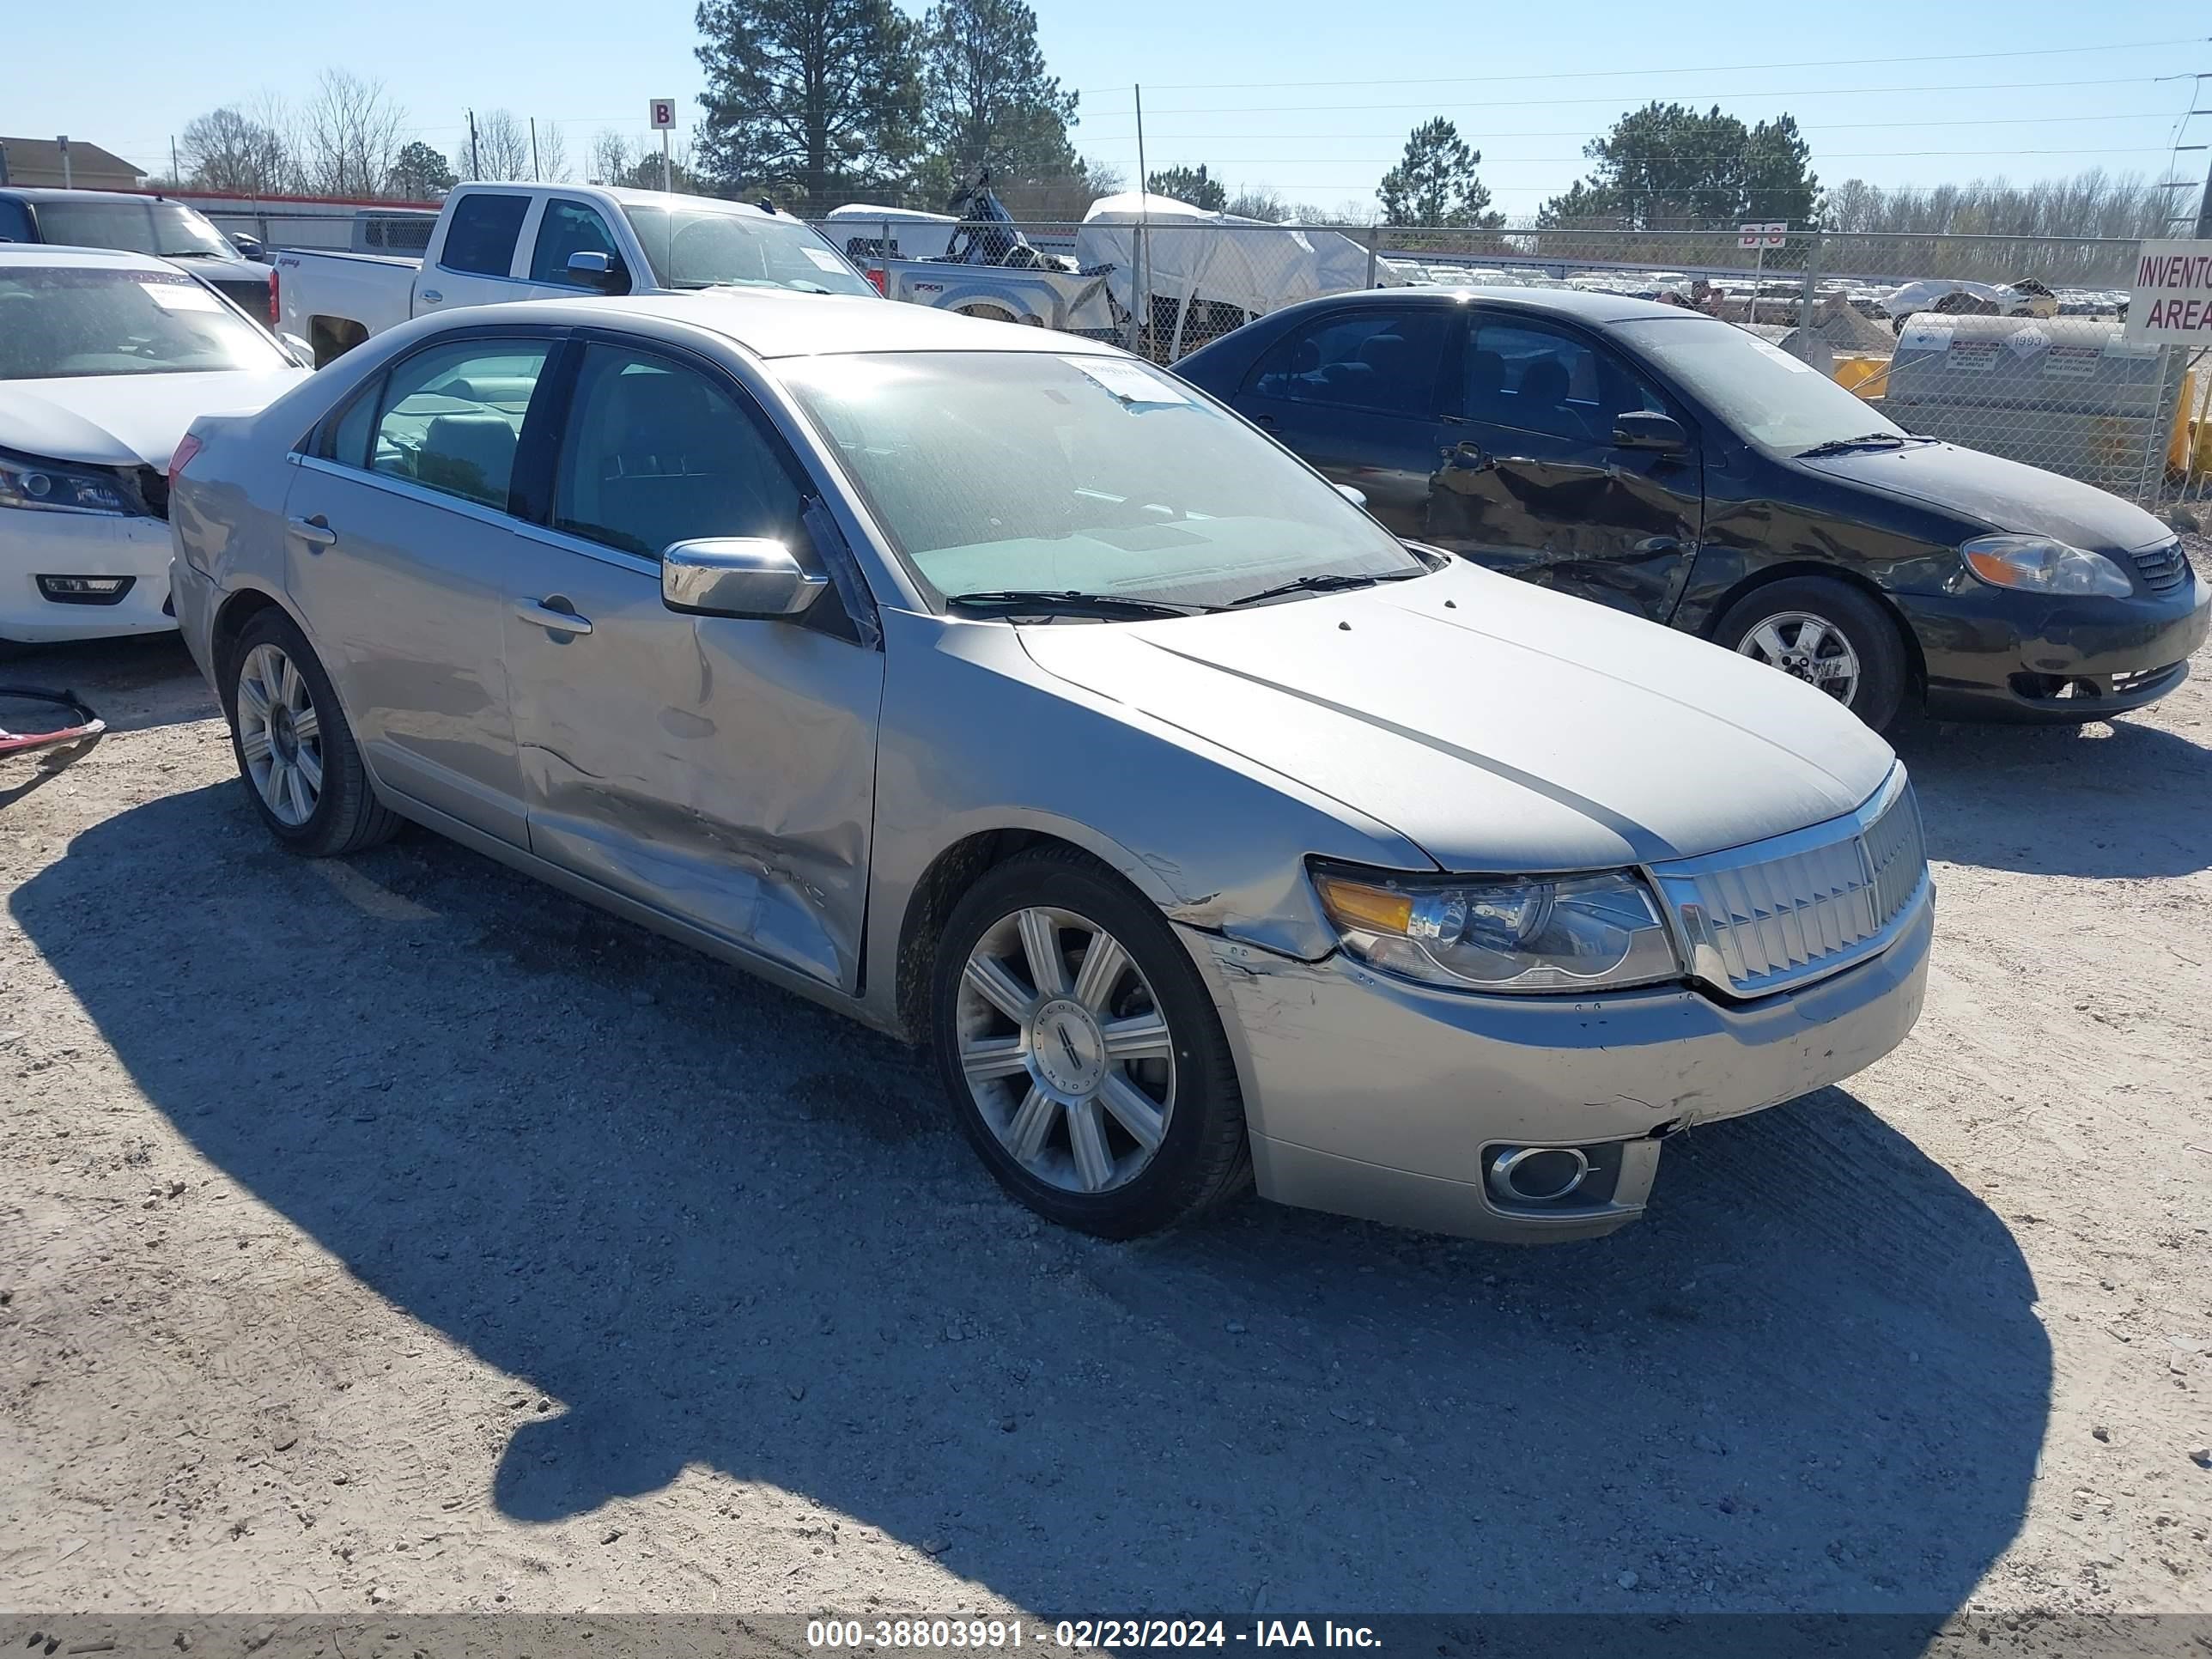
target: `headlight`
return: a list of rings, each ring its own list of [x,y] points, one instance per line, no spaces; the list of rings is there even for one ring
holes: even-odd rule
[[[107,514],[136,514],[141,509],[126,494],[113,474],[100,469],[54,462],[0,450],[0,507]]]
[[[1628,872],[1557,878],[1479,880],[1397,876],[1382,872],[1317,866],[1312,874],[1323,907],[1351,955],[1375,967],[1432,984],[1498,992],[1571,992],[1641,984],[1676,978],[1682,971],[1672,941],[1646,886]]]
[[[2128,578],[2117,563],[2106,556],[2041,536],[2002,533],[1966,541],[1960,550],[1972,573],[1984,581],[1997,586],[2056,594],[2126,596],[2132,591]]]

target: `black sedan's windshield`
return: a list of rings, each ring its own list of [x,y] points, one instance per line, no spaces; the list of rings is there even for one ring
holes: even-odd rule
[[[9,264],[0,266],[0,381],[146,374],[275,369],[289,364],[273,342],[197,281],[179,271]]]
[[[1300,578],[1390,579],[1422,574],[1425,564],[1310,470],[1177,381],[1128,357],[1048,351],[964,351],[823,356],[781,365],[783,378],[837,452],[877,520],[925,583],[939,593],[1012,608],[1008,592],[1059,598],[1105,617],[1114,600],[1206,607],[1338,586]]]
[[[1813,447],[1908,436],[1867,403],[1802,361],[1732,324],[1685,314],[1682,318],[1647,319],[1616,325],[1613,331],[1622,342],[1680,382],[1745,439],[1770,453],[1794,455]]]
[[[112,201],[46,200],[36,204],[40,239],[46,244],[106,248],[168,257],[239,257],[214,226],[198,213],[175,203],[123,198]]]

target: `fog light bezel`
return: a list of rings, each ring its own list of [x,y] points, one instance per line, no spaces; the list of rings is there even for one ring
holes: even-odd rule
[[[42,599],[51,604],[102,607],[118,605],[130,594],[138,579],[133,574],[39,574],[33,580]],[[94,591],[86,587],[70,588],[61,584],[114,583],[112,591]]]

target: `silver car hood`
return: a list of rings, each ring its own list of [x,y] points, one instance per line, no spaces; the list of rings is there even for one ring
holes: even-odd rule
[[[1894,761],[1887,744],[1828,696],[1771,668],[1627,615],[1457,563],[1425,578],[1231,613],[1141,623],[1055,623],[1020,629],[1024,647],[1045,671],[1300,782],[1398,830],[1448,870],[1515,872],[1600,867],[1703,854],[1808,826],[1852,811],[1878,788]]]

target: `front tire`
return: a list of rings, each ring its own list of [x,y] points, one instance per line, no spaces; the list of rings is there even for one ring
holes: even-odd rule
[[[1249,1149],[1233,1060],[1205,983],[1158,910],[1108,870],[1069,848],[1027,852],[988,872],[956,906],[939,943],[933,983],[932,1027],[940,1075],[964,1132],[1000,1184],[1027,1206],[1058,1224],[1109,1238],[1131,1238],[1187,1220],[1237,1195],[1250,1184]]]
[[[300,629],[284,613],[271,607],[248,621],[231,653],[226,673],[224,702],[241,781],[262,822],[282,844],[306,857],[350,854],[389,838],[400,823],[397,816],[378,803],[331,683]]]
[[[1717,643],[1811,684],[1851,709],[1867,726],[1879,732],[1896,718],[1909,678],[1904,643],[1893,619],[1876,601],[1844,583],[1816,577],[1791,577],[1760,587],[1729,609],[1715,631]]]

